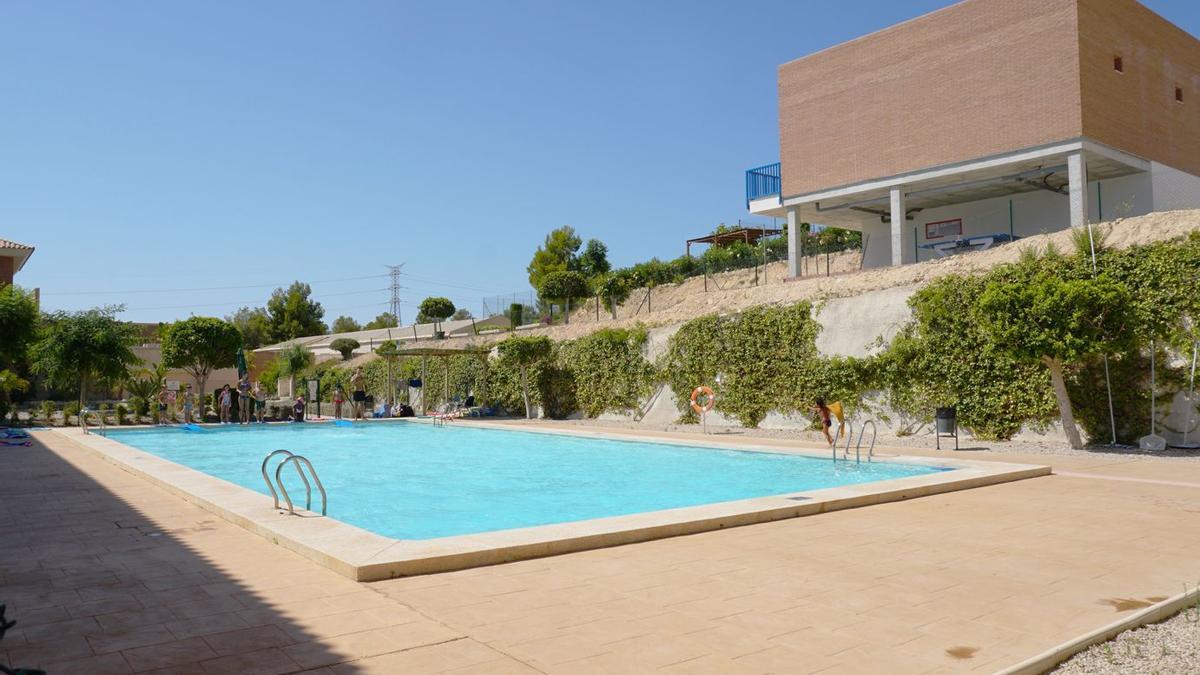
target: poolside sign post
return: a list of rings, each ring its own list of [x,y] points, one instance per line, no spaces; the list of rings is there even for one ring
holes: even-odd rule
[[[310,400],[316,402],[317,418],[321,417],[319,391],[319,379],[314,378],[306,381],[308,395]]]

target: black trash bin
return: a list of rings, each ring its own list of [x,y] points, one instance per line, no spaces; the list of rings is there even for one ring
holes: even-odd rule
[[[955,441],[955,450],[959,450],[956,415],[956,408],[955,406],[937,408],[935,414],[935,435],[938,449],[940,450],[940,439],[943,437],[953,437]]]

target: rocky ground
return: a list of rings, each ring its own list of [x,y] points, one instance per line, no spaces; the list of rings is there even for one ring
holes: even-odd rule
[[[692,278],[680,284],[656,287],[652,292],[650,313],[642,306],[645,290],[635,290],[628,301],[619,308],[616,322],[602,310],[597,322],[594,308],[585,307],[575,312],[571,324],[530,330],[523,334],[545,334],[555,339],[572,339],[604,327],[632,326],[636,324],[665,325],[680,323],[706,314],[734,312],[758,305],[789,304],[801,301],[851,296],[898,286],[922,284],[936,278],[952,274],[977,274],[1002,264],[1016,261],[1024,249],[1044,250],[1050,245],[1065,253],[1073,250],[1070,231],[1027,237],[1016,242],[989,250],[969,253],[902,266],[859,270],[859,252],[847,252],[831,258],[832,275],[786,279],[786,263],[772,263],[754,285],[754,269],[723,273],[710,282],[706,293],[703,277]],[[1106,242],[1109,247],[1120,248],[1176,238],[1200,229],[1200,209],[1156,213],[1104,223],[1095,227],[1107,233]],[[448,347],[503,339],[508,333],[448,340],[441,343]]]

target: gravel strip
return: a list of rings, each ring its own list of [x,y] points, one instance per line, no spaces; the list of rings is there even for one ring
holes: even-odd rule
[[[1058,674],[1156,674],[1200,673],[1200,617],[1194,607],[1163,622],[1126,631],[1110,641],[1096,645],[1076,655],[1051,672]]]

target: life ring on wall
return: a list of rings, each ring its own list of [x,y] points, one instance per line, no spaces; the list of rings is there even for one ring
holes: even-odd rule
[[[699,386],[694,389],[691,394],[690,399],[691,406],[695,412],[699,414],[711,411],[715,404],[715,395],[712,389],[707,386]],[[702,395],[705,399],[704,403],[698,402]]]

